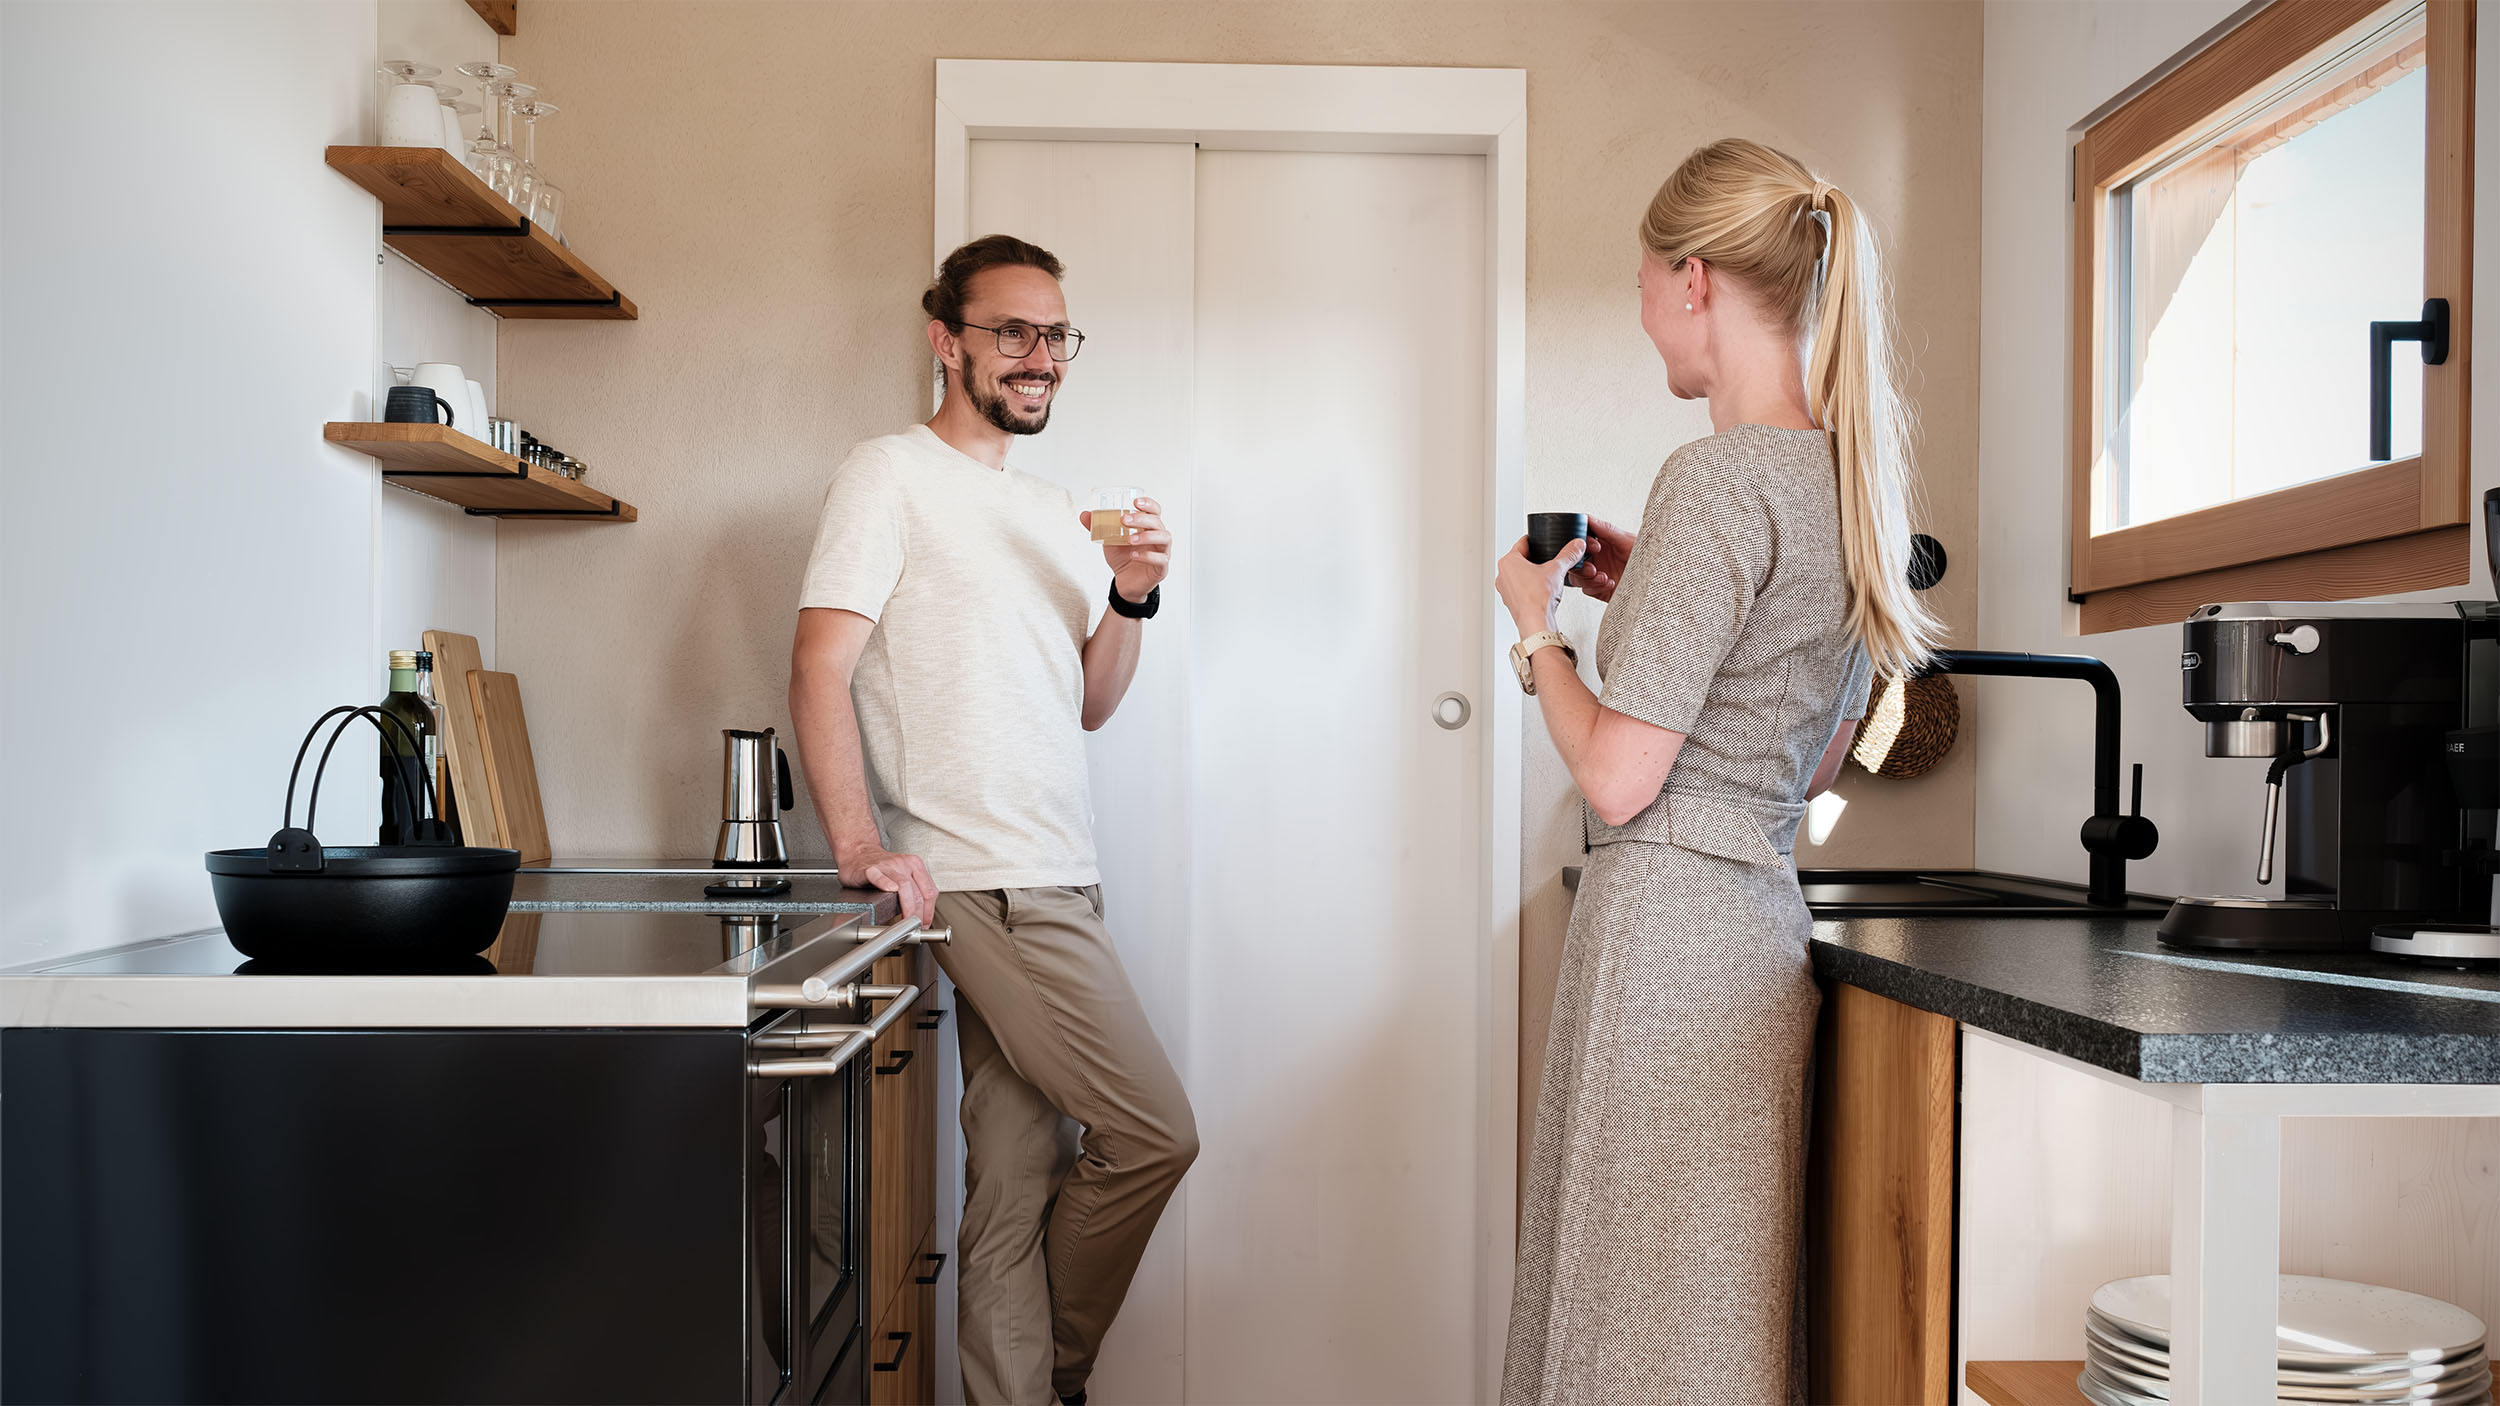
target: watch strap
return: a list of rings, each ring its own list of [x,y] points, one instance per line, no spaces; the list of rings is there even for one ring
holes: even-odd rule
[[[1160,585],[1150,588],[1148,597],[1141,603],[1130,603],[1119,593],[1115,577],[1109,592],[1109,604],[1112,611],[1125,618],[1141,620],[1151,619],[1158,613],[1160,602]]]
[[[1544,631],[1525,637],[1513,646],[1511,651],[1515,669],[1524,692],[1532,696],[1536,693],[1532,663],[1533,655],[1538,651],[1549,646],[1561,648],[1569,660],[1576,666],[1577,660],[1576,650],[1567,636],[1555,631]]]

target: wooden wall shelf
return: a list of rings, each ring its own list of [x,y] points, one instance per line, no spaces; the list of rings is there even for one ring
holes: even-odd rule
[[[447,426],[420,423],[330,422],[324,429],[324,439],[378,459],[387,482],[462,507],[475,516],[584,521],[629,522],[639,520],[634,506],[498,450]]]
[[[471,304],[509,319],[633,320],[639,316],[633,303],[571,250],[520,215],[451,154],[436,148],[334,146],[327,148],[326,163],[382,200],[385,243],[465,296]]]
[[[1994,1406],[2090,1406],[2090,1400],[2076,1383],[2084,1365],[2081,1361],[1974,1361],[1967,1364],[1966,1383],[1973,1392]]]

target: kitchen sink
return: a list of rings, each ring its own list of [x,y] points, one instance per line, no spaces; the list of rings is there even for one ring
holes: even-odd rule
[[[2130,893],[2126,907],[2102,907],[2088,903],[2084,885],[1984,871],[1960,870],[1898,870],[1800,869],[1799,885],[1811,911],[1819,918],[1975,915],[2001,917],[2091,916],[2158,919],[2168,911],[2169,900]]]
[[[2158,919],[2168,912],[2169,899],[2130,893],[2125,908],[2098,907],[2087,902],[2085,885],[1984,871],[1945,870],[1800,869],[1799,885],[1813,915],[1824,919],[1963,915],[1999,917],[2102,917]],[[1582,871],[1576,865],[1561,871],[1566,888],[1576,893]]]

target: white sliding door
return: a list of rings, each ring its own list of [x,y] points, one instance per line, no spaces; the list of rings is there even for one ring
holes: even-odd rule
[[[1490,1397],[1479,1339],[1483,1148],[1509,1146],[1509,1127],[1487,1131],[1490,1022],[1485,964],[1486,679],[1490,626],[1486,161],[1481,156],[1208,150],[1182,143],[973,141],[968,162],[970,233],[1009,232],[1049,247],[1066,261],[1071,320],[1088,335],[1044,434],[1018,445],[1019,463],[1076,488],[1134,482],[1165,502],[1180,537],[1176,570],[1135,691],[1089,751],[1113,935],[1197,1108],[1204,1151],[1148,1254],[1089,1394],[1097,1403],[1458,1401]],[[1465,694],[1470,720],[1451,730],[1432,717],[1442,693]]]

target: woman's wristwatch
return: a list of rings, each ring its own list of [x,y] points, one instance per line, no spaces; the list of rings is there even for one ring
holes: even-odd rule
[[[1533,696],[1536,692],[1531,656],[1537,651],[1548,646],[1560,647],[1576,668],[1577,658],[1576,651],[1566,636],[1558,632],[1546,631],[1524,638],[1512,646],[1510,656],[1521,685],[1526,694]]]

